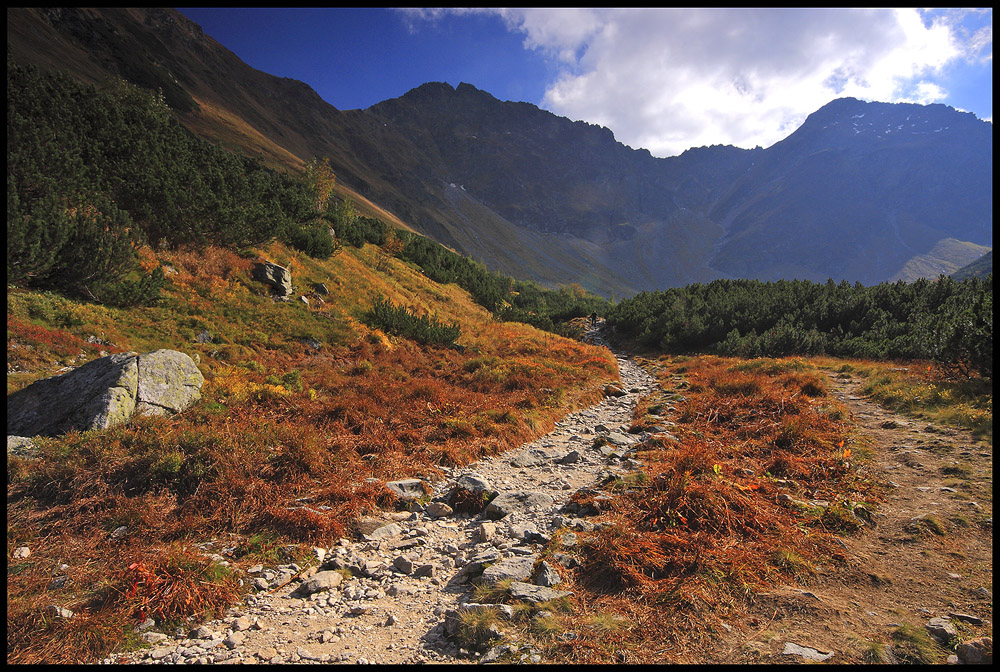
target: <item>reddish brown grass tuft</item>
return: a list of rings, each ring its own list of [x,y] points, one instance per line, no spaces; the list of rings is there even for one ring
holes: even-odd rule
[[[677,394],[678,426],[670,431],[678,438],[655,437],[641,451],[643,477],[623,481],[592,534],[585,535],[583,567],[577,572],[576,606],[602,602],[611,613],[633,609],[632,619],[643,624],[619,634],[618,647],[629,652],[630,662],[674,662],[668,652],[704,640],[708,625],[727,612],[735,620],[757,591],[774,584],[795,569],[781,558],[798,557],[809,563],[841,563],[831,534],[851,532],[852,516],[834,506],[826,508],[793,505],[793,500],[862,498],[875,499],[878,495],[859,469],[843,459],[853,440],[847,427],[821,412],[812,398],[825,396],[825,381],[801,361],[746,365],[715,357],[700,357],[675,365],[663,357],[657,370],[666,395]],[[588,645],[554,646],[550,651],[571,662],[608,662],[607,650],[588,640]],[[650,406],[648,402],[637,407],[637,424]]]

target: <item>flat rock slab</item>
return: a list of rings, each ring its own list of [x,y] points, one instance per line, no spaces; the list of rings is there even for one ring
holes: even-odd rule
[[[508,579],[518,581],[529,578],[537,556],[530,556],[518,556],[506,558],[486,568],[482,575],[483,581],[491,586]]]
[[[550,588],[517,581],[513,581],[510,586],[510,596],[515,599],[535,603],[540,603],[572,595],[572,592],[568,591],[555,590]]]
[[[514,512],[521,512],[529,510],[535,507],[544,507],[551,506],[554,501],[553,497],[547,493],[539,491],[513,491],[500,494],[487,505],[483,513],[484,517],[493,520],[498,520]]]
[[[786,642],[785,646],[782,652],[785,655],[794,655],[799,656],[807,660],[821,662],[833,657],[833,652],[822,651],[809,647],[800,645],[790,642]]]
[[[559,449],[555,448],[532,447],[522,452],[510,459],[510,465],[521,468],[536,466],[555,459],[563,454]]]
[[[396,496],[405,501],[411,501],[419,499],[428,495],[429,493],[423,482],[418,479],[402,479],[400,480],[387,482],[386,487],[393,492]]]
[[[343,577],[341,573],[334,571],[321,571],[316,574],[302,583],[292,594],[298,597],[304,597],[314,594],[318,592],[327,591],[337,586],[343,581]]]

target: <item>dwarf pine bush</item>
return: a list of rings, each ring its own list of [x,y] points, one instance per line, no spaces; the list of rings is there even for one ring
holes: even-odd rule
[[[403,306],[396,306],[386,298],[375,298],[371,309],[362,315],[362,321],[370,327],[417,341],[423,344],[452,345],[460,335],[461,329],[457,323],[445,324],[431,316],[416,316]]]

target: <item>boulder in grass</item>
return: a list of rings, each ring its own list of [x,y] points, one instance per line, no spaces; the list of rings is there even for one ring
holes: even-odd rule
[[[290,270],[284,267],[269,261],[265,261],[256,265],[253,269],[252,274],[253,279],[264,283],[270,286],[277,295],[284,297],[290,296],[293,292]]]
[[[127,422],[136,413],[147,415],[169,415],[182,411],[199,398],[204,379],[193,360],[184,353],[165,349],[141,355],[133,353],[115,354],[92,361],[64,374],[40,380],[7,397],[7,434],[23,437],[57,436],[73,430],[83,431],[107,428]]]
[[[138,357],[138,381],[135,413],[146,415],[168,416],[181,412],[200,398],[200,389],[205,379],[191,358],[182,352],[166,349],[161,349]]]

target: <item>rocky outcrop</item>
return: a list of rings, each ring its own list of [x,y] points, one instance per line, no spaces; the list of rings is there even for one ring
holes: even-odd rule
[[[115,354],[95,360],[65,374],[40,380],[7,397],[7,434],[21,437],[56,436],[75,429],[81,431],[107,428],[126,422],[136,413],[147,415],[170,415],[182,411],[199,398],[204,378],[192,359],[186,354],[172,350],[162,349],[141,355],[133,353]]]
[[[273,262],[265,261],[256,265],[253,269],[252,274],[253,279],[264,283],[270,286],[273,292],[281,296],[290,296],[293,292],[290,270]]]

